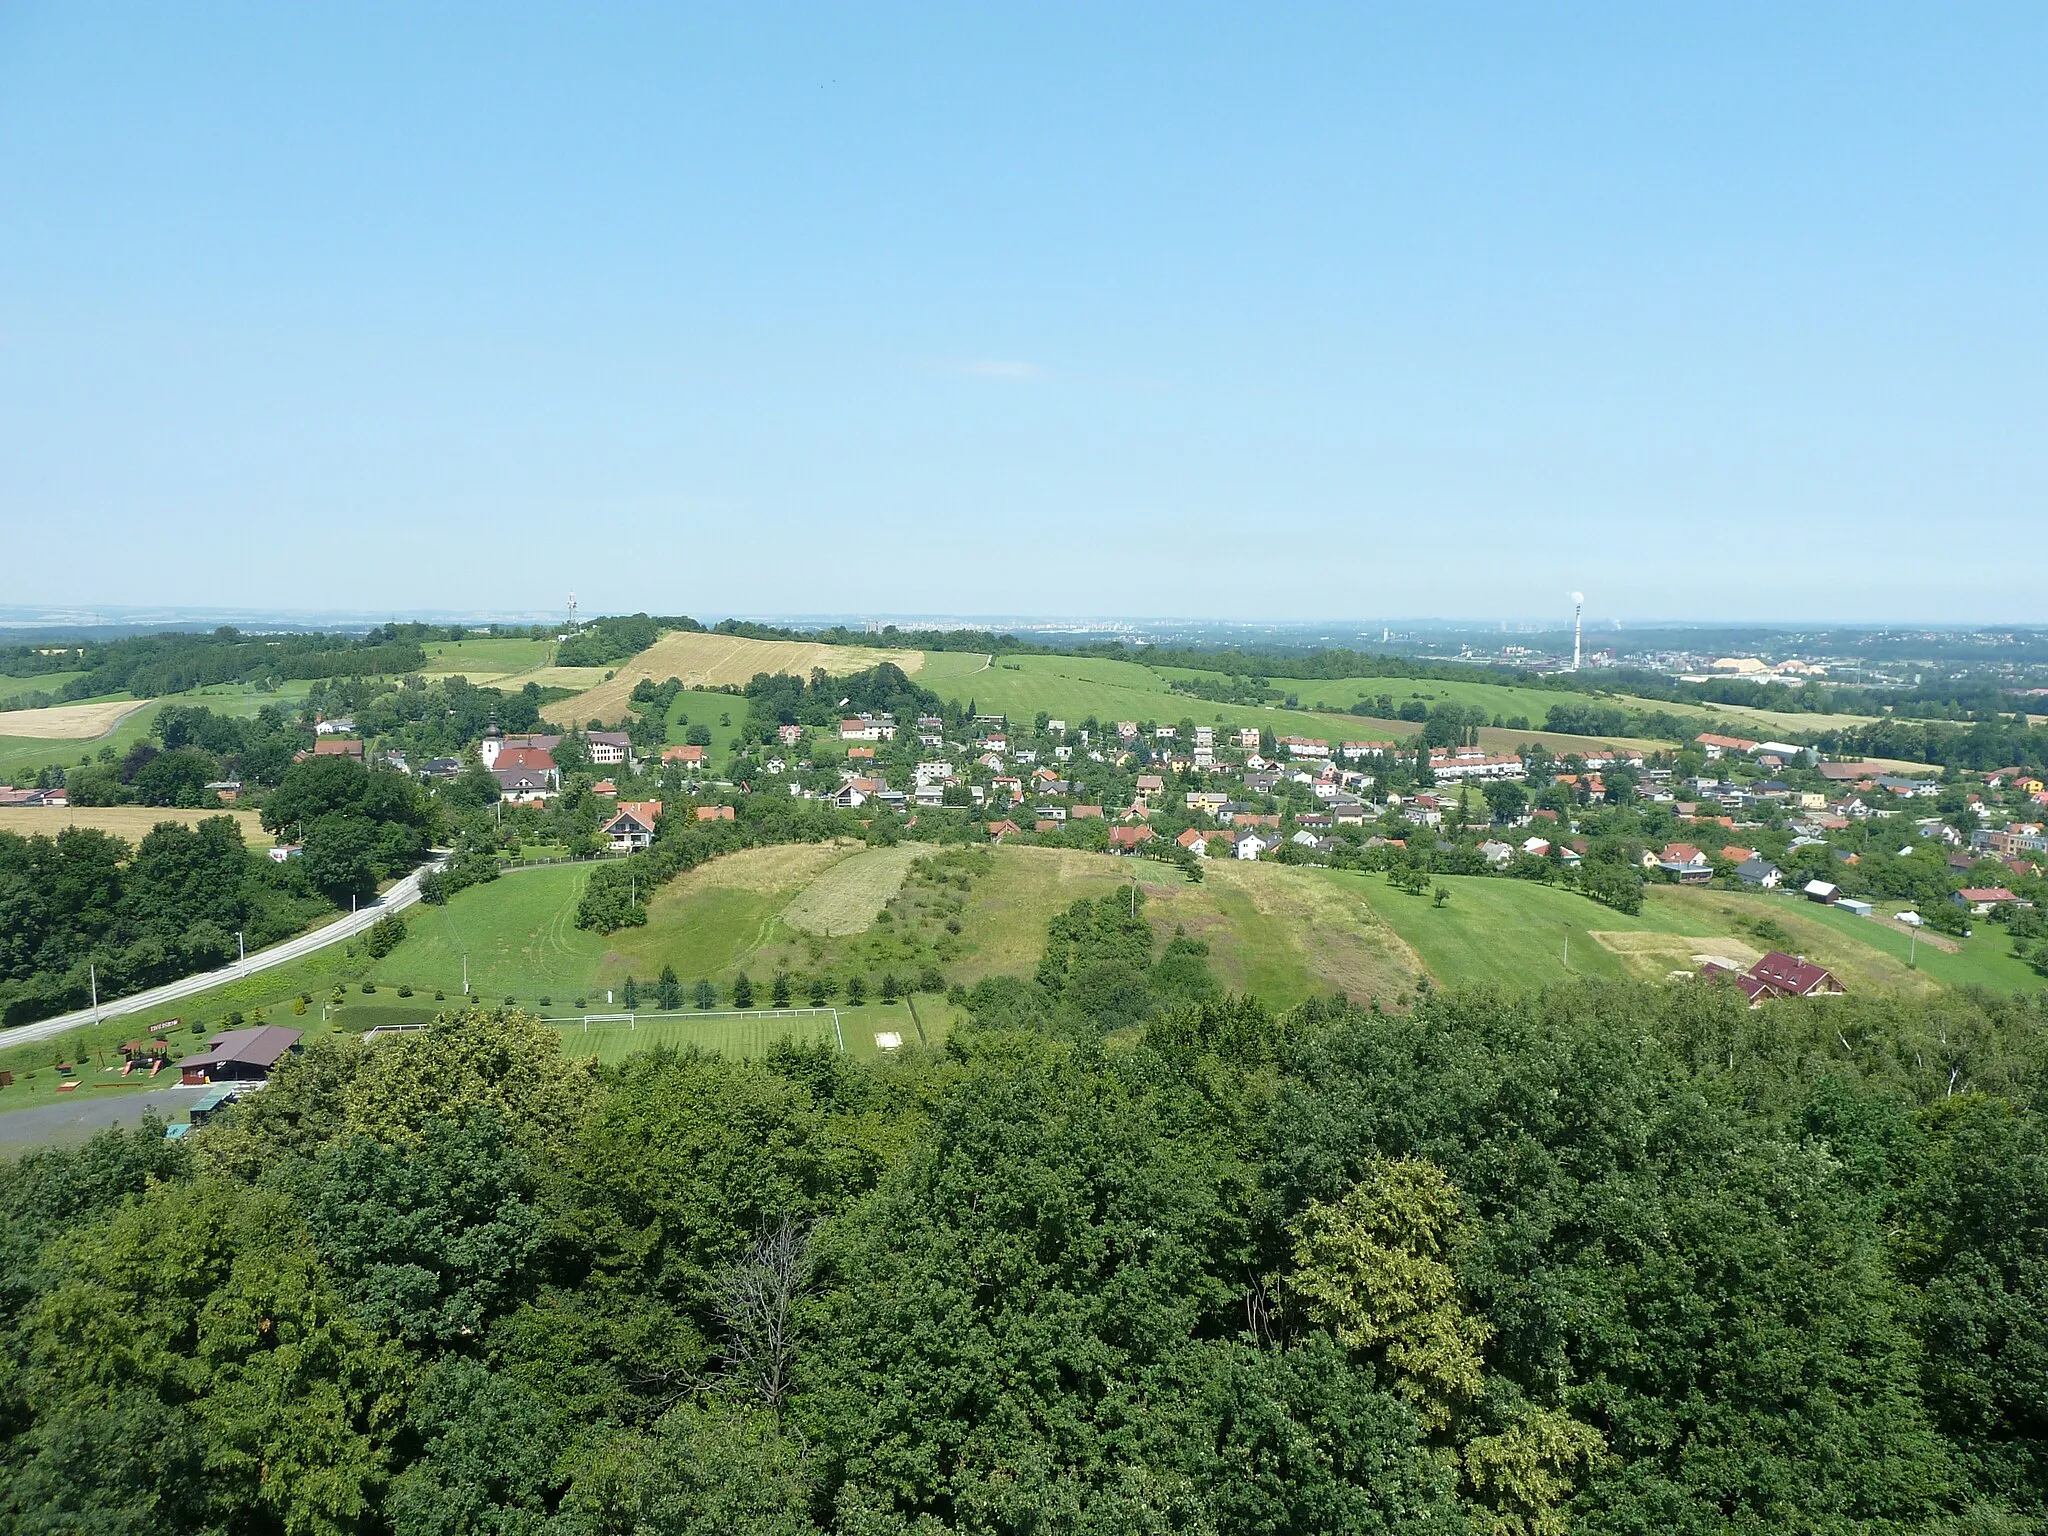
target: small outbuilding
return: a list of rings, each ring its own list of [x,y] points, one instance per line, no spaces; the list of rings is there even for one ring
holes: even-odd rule
[[[279,1059],[299,1049],[302,1031],[278,1026],[262,1026],[226,1032],[209,1039],[204,1055],[185,1058],[180,1064],[182,1082],[187,1085],[266,1080]]]

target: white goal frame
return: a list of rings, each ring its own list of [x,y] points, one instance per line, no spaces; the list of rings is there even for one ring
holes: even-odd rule
[[[847,1051],[839,1008],[834,1006],[809,1007],[695,1010],[691,1009],[613,1013],[596,1013],[581,1015],[580,1021],[585,1032],[589,1032],[592,1026],[623,1023],[630,1030],[637,1030],[637,1019],[660,1020],[706,1020],[720,1018],[776,1019],[814,1018],[826,1015],[831,1020],[838,1049],[842,1056]],[[578,1022],[578,1015],[565,1018],[543,1018],[543,1022],[566,1025]]]

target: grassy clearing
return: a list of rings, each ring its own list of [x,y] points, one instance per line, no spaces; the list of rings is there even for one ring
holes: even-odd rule
[[[2036,991],[2048,986],[2048,982],[2027,963],[2013,956],[2005,928],[1987,921],[1975,921],[1971,938],[1947,942],[1955,947],[1949,950],[1938,935],[1931,941],[1924,934],[1918,937],[1884,913],[1869,919],[1831,907],[1800,902],[1798,909],[1805,920],[1880,952],[1901,965],[1910,963],[1918,972],[1950,987],[1980,986],[1999,991]]]
[[[683,744],[692,725],[708,729],[712,739],[707,751],[707,766],[727,761],[740,736],[747,717],[747,700],[712,690],[686,689],[673,700],[667,719],[665,740],[672,744]]]
[[[924,665],[924,653],[912,650],[830,646],[806,642],[766,641],[699,632],[674,632],[661,637],[652,647],[620,664],[609,681],[598,683],[580,696],[548,707],[543,714],[556,723],[579,723],[593,717],[610,721],[623,718],[632,689],[642,678],[658,683],[675,676],[689,689],[744,684],[759,672],[784,673],[806,677],[816,668],[837,675],[865,670],[888,660],[913,675]]]
[[[1651,887],[1642,913],[1631,917],[1597,905],[1575,893],[1525,882],[1479,877],[1436,877],[1452,896],[1444,908],[1393,889],[1382,876],[1320,871],[1320,877],[1353,888],[1417,953],[1438,985],[1488,984],[1520,989],[1577,974],[1656,980],[1674,969],[1694,969],[1694,955],[1709,954],[1747,961],[1768,948],[1788,948],[1830,968],[1852,992],[1892,991],[1923,996],[1948,979],[1926,964],[1914,971],[1872,934],[1843,925],[1859,921],[1787,898],[1676,887]]]
[[[82,671],[68,671],[23,675],[0,673],[0,709],[13,708],[11,700],[37,693],[56,693],[73,680],[84,675]]]
[[[423,672],[430,675],[464,675],[475,681],[485,674],[507,676],[548,665],[554,649],[553,642],[541,638],[495,637],[471,637],[460,641],[429,643],[425,648],[428,660]]]
[[[566,998],[595,984],[606,946],[604,938],[574,927],[574,911],[592,870],[588,863],[540,867],[508,873],[498,880],[457,893],[445,906],[411,908],[407,940],[369,970],[370,979],[394,985],[404,983],[429,996],[437,988],[453,996],[461,994],[465,960],[470,991],[495,1000],[510,996],[529,1004],[542,994]]]
[[[11,807],[0,810],[0,830],[25,836],[38,834],[53,837],[67,827],[76,826],[104,831],[137,843],[160,823],[168,821],[190,826],[209,817],[227,815],[241,827],[244,839],[253,848],[269,847],[274,839],[262,829],[257,812],[223,807],[215,809],[185,809],[132,806],[91,808],[53,807]]]
[[[819,877],[782,912],[782,921],[800,932],[837,937],[865,932],[874,925],[878,912],[898,893],[911,863],[931,850],[920,845],[907,843],[896,846],[872,849],[843,860]]]

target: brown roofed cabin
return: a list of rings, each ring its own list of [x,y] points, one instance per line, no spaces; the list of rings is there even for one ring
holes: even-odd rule
[[[298,1049],[302,1031],[278,1026],[262,1026],[226,1032],[209,1039],[205,1055],[185,1058],[180,1064],[182,1081],[185,1085],[266,1079],[277,1061]]]

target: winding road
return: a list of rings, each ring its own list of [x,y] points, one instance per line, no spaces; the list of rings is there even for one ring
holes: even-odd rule
[[[40,1041],[109,1016],[150,1011],[218,986],[292,961],[359,934],[379,920],[418,901],[420,877],[442,865],[439,856],[397,882],[372,903],[325,926],[249,955],[247,959],[217,970],[196,974],[143,992],[104,1002],[97,1010],[90,1008],[0,1030],[0,1048]]]

